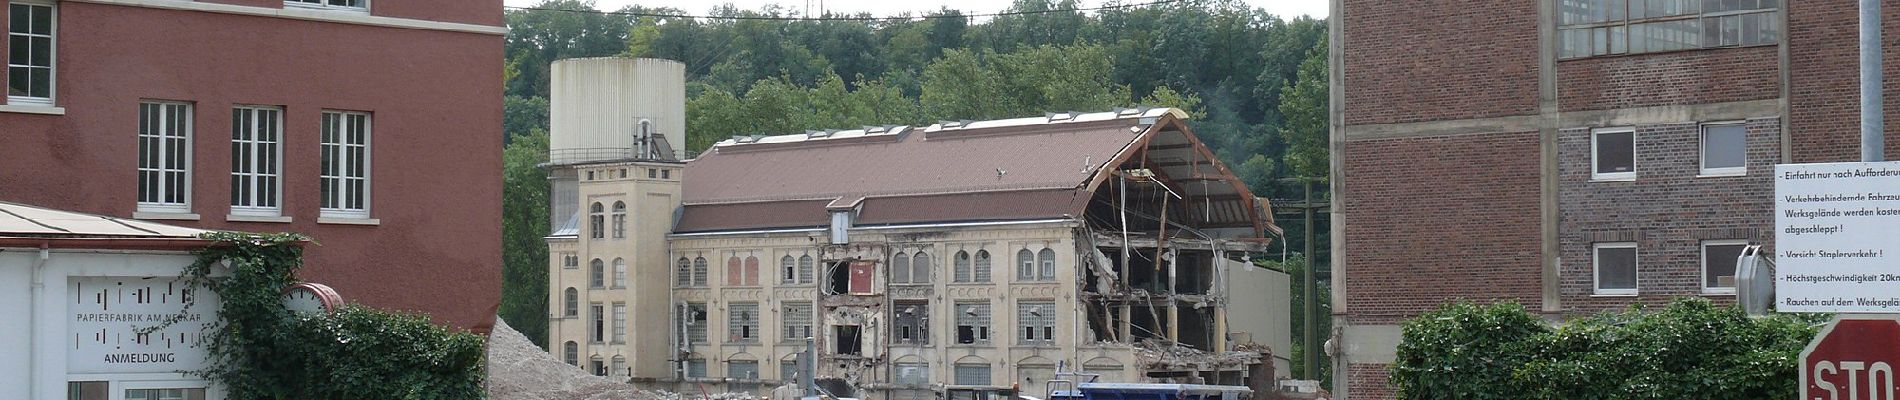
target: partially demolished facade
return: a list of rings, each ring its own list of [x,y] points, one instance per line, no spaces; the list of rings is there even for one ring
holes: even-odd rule
[[[1180,110],[1146,108],[1004,120],[948,122],[922,128],[898,126],[726,140],[683,166],[679,209],[667,239],[668,264],[635,266],[637,276],[664,277],[671,290],[630,293],[634,297],[665,296],[672,309],[664,315],[632,315],[638,330],[658,330],[663,319],[671,332],[668,358],[635,357],[627,368],[633,380],[676,392],[765,391],[799,376],[797,360],[809,337],[818,354],[815,378],[835,396],[875,399],[933,399],[964,389],[1019,387],[1037,397],[1059,367],[1100,374],[1105,381],[1236,384],[1267,382],[1290,344],[1285,274],[1252,266],[1250,259],[1261,255],[1274,228],[1265,199],[1255,198],[1190,131]]]

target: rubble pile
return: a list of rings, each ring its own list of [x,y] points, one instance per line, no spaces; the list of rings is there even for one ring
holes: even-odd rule
[[[754,396],[743,393],[720,393],[709,396],[686,396],[671,392],[639,390],[630,384],[589,374],[581,369],[562,362],[498,319],[488,339],[488,386],[490,399],[502,400],[680,400],[708,398],[712,400],[754,400]]]
[[[1139,362],[1151,369],[1196,369],[1206,366],[1244,365],[1263,362],[1263,354],[1259,352],[1243,351],[1233,351],[1213,353],[1197,349],[1172,341],[1149,339],[1136,343],[1134,353]]]

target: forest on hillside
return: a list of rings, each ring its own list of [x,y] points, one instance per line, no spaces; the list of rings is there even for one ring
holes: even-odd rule
[[[1299,198],[1298,186],[1284,183],[1285,178],[1327,176],[1327,105],[1326,22],[1305,17],[1282,18],[1236,0],[1184,0],[1080,5],[1073,0],[1018,0],[1007,10],[937,10],[915,15],[830,14],[806,17],[780,5],[751,11],[723,4],[706,10],[633,7],[601,11],[587,0],[551,0],[506,12],[505,116],[504,283],[502,317],[529,337],[545,344],[547,305],[547,192],[545,174],[535,166],[546,161],[550,61],[576,57],[624,56],[672,59],[687,65],[687,156],[734,135],[802,133],[806,129],[849,129],[867,125],[901,124],[926,125],[941,120],[1012,118],[1062,111],[1105,111],[1115,107],[1145,105],[1180,107],[1189,111],[1194,131],[1260,196],[1278,199]],[[1282,220],[1296,250],[1303,230]]]

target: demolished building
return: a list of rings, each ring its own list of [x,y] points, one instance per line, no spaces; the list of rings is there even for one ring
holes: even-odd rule
[[[595,373],[677,393],[765,392],[799,377],[798,354],[816,347],[815,380],[833,395],[879,400],[953,398],[952,392],[1013,387],[1037,394],[1059,368],[1100,374],[1105,381],[1241,384],[1272,381],[1290,345],[1287,275],[1251,265],[1275,229],[1265,199],[1256,198],[1189,130],[1184,112],[1164,107],[1000,120],[944,122],[926,127],[888,126],[726,139],[689,161],[673,159],[669,142],[684,143],[667,122],[678,117],[671,109],[638,126],[577,128],[589,123],[555,124],[553,222],[558,230],[550,235],[550,349],[560,359]],[[628,72],[645,68],[632,61],[595,59],[556,63],[563,68],[629,63]],[[602,151],[587,143],[631,143],[635,151]]]

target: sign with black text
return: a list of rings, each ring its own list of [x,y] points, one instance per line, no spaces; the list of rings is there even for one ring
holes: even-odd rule
[[[158,373],[199,370],[204,366],[206,356],[203,334],[205,326],[216,318],[217,300],[209,290],[191,287],[174,277],[73,277],[67,307],[67,358],[69,373]],[[151,329],[171,322],[162,329]]]
[[[1900,313],[1900,162],[1856,163],[1783,164],[1776,167],[1776,240],[1774,250],[1777,312]]]

